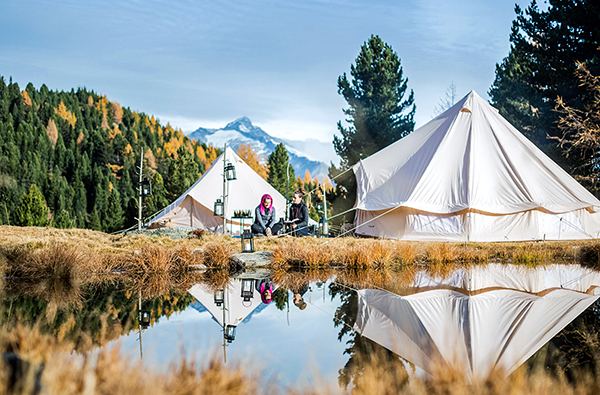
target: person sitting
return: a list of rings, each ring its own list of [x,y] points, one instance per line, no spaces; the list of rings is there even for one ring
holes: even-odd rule
[[[270,195],[266,194],[262,196],[260,205],[255,208],[255,222],[251,227],[253,234],[261,234],[268,236],[277,235],[282,227],[281,223],[276,221],[276,210],[272,203],[273,199]]]
[[[309,232],[308,227],[309,212],[308,207],[304,204],[303,199],[305,193],[302,189],[298,189],[300,190],[295,191],[292,198],[292,204],[289,209],[289,219],[286,223],[290,225],[292,233],[297,236],[308,236]]]
[[[260,293],[261,297],[261,301],[265,304],[270,304],[273,299],[274,288],[272,284],[268,279],[259,281],[258,278],[255,283],[256,290]]]

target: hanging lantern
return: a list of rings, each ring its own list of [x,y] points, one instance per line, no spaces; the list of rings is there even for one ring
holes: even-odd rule
[[[253,234],[251,230],[245,229],[247,230],[244,230],[241,236],[241,242],[242,252],[245,252],[250,253],[254,252],[254,239]]]
[[[234,340],[235,340],[236,327],[232,325],[226,325],[226,327],[224,329],[224,338],[228,341],[226,342],[230,343]]]
[[[225,175],[225,177],[227,181],[236,180],[236,171],[234,165],[231,163],[227,163],[224,169]]]
[[[152,195],[152,189],[150,180],[146,177],[145,177],[142,182],[141,184],[142,186],[142,194],[143,196],[147,196]]]
[[[141,311],[140,312],[140,326],[143,328],[147,328],[150,326],[151,320],[151,313],[152,312],[143,310]]]
[[[223,203],[221,199],[219,198],[214,204],[214,216],[223,216]]]
[[[214,302],[217,307],[221,307],[224,302],[224,291],[222,290],[216,290],[214,294]]]
[[[254,289],[253,291],[254,285],[254,280],[252,279],[242,279],[241,297],[243,297],[244,302],[248,302],[253,297]]]
[[[320,221],[319,222],[319,232],[321,237],[323,238],[328,237],[329,232],[328,227],[328,220],[325,218],[321,217]]]

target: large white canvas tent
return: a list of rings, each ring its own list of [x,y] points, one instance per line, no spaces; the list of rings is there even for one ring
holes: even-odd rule
[[[430,374],[435,374],[437,368],[450,369],[463,374],[467,380],[483,379],[493,372],[502,372],[507,376],[522,364],[600,297],[600,273],[576,266],[555,265],[532,269],[509,265],[487,265],[456,271],[447,279],[433,278],[425,274],[418,276],[402,296],[380,289],[364,289],[358,291],[359,301],[355,329],[363,335],[404,358]]]
[[[208,229],[216,231],[223,226],[223,217],[216,217],[213,212],[214,204],[223,194],[223,169],[225,159],[235,166],[237,180],[228,181],[228,194],[225,205],[224,210],[228,223],[239,224],[232,219],[235,210],[250,210],[254,217],[254,210],[260,203],[261,197],[265,194],[271,195],[278,219],[285,216],[285,198],[251,168],[230,148],[226,147],[225,151],[214,161],[209,169],[189,189],[154,218],[151,223],[164,223],[168,221],[171,226],[188,226],[201,229]],[[249,224],[248,219],[245,224]]]
[[[372,236],[410,240],[476,241],[505,241],[597,238],[600,233],[600,201],[578,183],[502,117],[493,107],[472,91],[450,109],[409,135],[356,164],[353,168],[358,184],[355,219],[356,233]]]

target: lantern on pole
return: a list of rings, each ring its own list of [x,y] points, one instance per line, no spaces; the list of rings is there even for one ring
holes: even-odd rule
[[[242,252],[245,252],[250,253],[254,252],[254,239],[252,231],[248,229],[245,229],[242,234],[241,237],[241,242]]]
[[[243,279],[242,281],[241,296],[243,298],[244,302],[248,302],[252,297],[253,299],[254,287],[254,280],[252,279]]]
[[[149,311],[143,310],[141,311],[140,312],[140,326],[143,328],[147,328],[150,326],[151,320],[151,312]]]
[[[327,218],[323,217],[322,216],[319,222],[319,232],[321,237],[323,238],[328,237],[329,231],[328,226],[328,222]]]
[[[235,168],[233,164],[228,162],[225,166],[224,171],[226,180],[229,181],[236,180],[236,172]]]
[[[216,290],[214,294],[214,302],[217,307],[221,307],[223,305],[224,301],[224,291],[222,290]]]
[[[142,189],[142,194],[144,197],[147,196],[152,195],[152,188],[150,180],[146,177],[143,180],[141,185]]]
[[[223,216],[223,203],[221,199],[219,198],[214,204],[214,216]]]
[[[230,343],[234,340],[235,340],[236,327],[232,325],[226,325],[224,328],[224,338],[228,341],[226,342]]]

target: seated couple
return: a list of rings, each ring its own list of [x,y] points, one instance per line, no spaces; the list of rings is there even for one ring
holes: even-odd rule
[[[276,210],[272,203],[272,197],[267,194],[262,196],[260,205],[255,210],[255,222],[252,226],[252,232],[256,234],[262,234],[270,237],[282,233],[282,229],[284,225],[289,225],[292,232],[298,236],[308,236],[308,219],[309,217],[308,208],[303,202],[304,192],[298,189],[293,195],[292,204],[289,210],[289,221],[285,222],[276,220]]]

